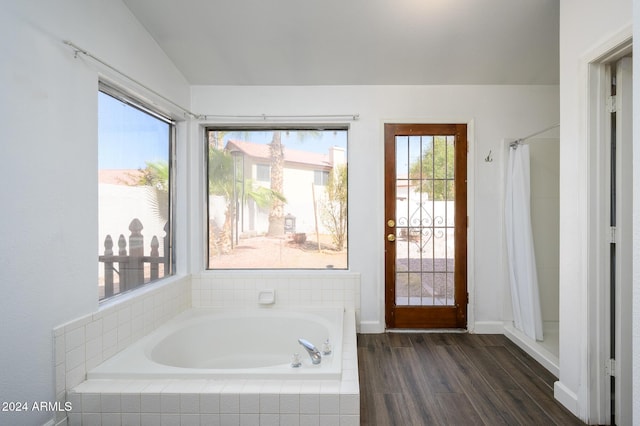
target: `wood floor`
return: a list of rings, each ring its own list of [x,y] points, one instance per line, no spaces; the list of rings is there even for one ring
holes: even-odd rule
[[[361,425],[549,425],[577,425],[584,424],[553,399],[553,384],[557,379],[539,364],[502,335],[491,335],[423,333],[391,333],[387,334],[358,334],[358,349],[361,407]]]

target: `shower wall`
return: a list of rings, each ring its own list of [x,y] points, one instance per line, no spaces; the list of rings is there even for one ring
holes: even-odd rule
[[[538,279],[539,283],[542,318],[545,323],[545,333],[550,327],[553,334],[554,324],[548,323],[557,323],[559,319],[559,138],[540,138],[529,140],[530,156],[531,200],[531,211]]]

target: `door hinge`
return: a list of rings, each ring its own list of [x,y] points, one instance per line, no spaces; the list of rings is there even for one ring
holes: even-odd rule
[[[613,113],[617,111],[617,109],[616,96],[610,96],[608,97],[607,98],[606,104],[607,112],[609,113]]]
[[[606,361],[605,366],[605,373],[606,375],[611,377],[615,377],[616,361],[615,359],[610,359]]]
[[[616,227],[611,225],[610,230],[609,243],[612,244],[618,243],[617,242],[617,238]]]

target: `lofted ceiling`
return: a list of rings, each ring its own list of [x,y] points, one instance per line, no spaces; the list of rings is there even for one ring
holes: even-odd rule
[[[317,85],[494,84],[559,84],[559,0],[179,0],[122,0],[171,59],[192,85]]]

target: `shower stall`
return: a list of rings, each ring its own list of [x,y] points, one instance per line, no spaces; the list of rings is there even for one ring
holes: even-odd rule
[[[509,178],[507,160],[511,149],[518,149],[518,145],[526,144],[529,150],[529,167],[531,232],[535,257],[535,270],[532,275],[537,278],[539,301],[539,313],[542,325],[542,334],[537,339],[524,332],[522,326],[518,327],[515,320],[518,316],[512,302],[512,287],[513,275],[510,271],[509,256],[506,252],[507,245],[505,240],[504,272],[505,284],[504,313],[504,334],[555,375],[559,375],[559,197],[559,139],[556,135],[558,126],[554,126],[527,137],[520,139],[514,144],[513,140],[505,141],[504,148],[505,180]],[[505,190],[505,204],[510,201]],[[506,240],[509,232],[505,232]],[[537,136],[544,133],[544,137]]]

